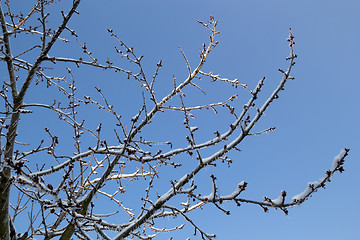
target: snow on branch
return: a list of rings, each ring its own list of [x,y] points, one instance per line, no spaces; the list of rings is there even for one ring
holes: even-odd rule
[[[311,182],[303,192],[293,197],[291,202],[286,202],[286,192],[282,191],[277,199],[265,198],[261,201],[242,198],[248,184],[240,178],[231,193],[223,195],[217,180],[220,176],[211,175],[208,179],[212,191],[204,193],[198,182],[204,169],[224,163],[230,167],[234,160],[229,158],[228,153],[233,150],[240,150],[240,144],[248,137],[270,132],[276,128],[255,132],[254,127],[284,89],[288,80],[294,79],[291,74],[297,56],[294,52],[294,36],[290,30],[288,40],[290,53],[287,59],[288,65],[285,70],[279,69],[282,78],[263,103],[259,94],[265,94],[265,78],[260,79],[253,90],[236,78],[232,80],[213,72],[204,70],[207,60],[218,43],[217,21],[211,16],[208,22],[198,21],[209,33],[208,42],[199,45],[199,62],[193,66],[181,46],[179,54],[185,61],[186,75],[182,79],[174,77],[167,82],[160,80],[163,60],[156,61],[150,76],[145,70],[149,67],[135,45],[131,46],[120,38],[114,30],[108,28],[109,38],[115,40],[114,53],[126,63],[118,64],[109,57],[104,63],[90,49],[91,43],[85,43],[70,24],[81,0],[74,0],[67,11],[49,7],[53,4],[62,4],[58,1],[40,0],[35,2],[29,14],[13,13],[10,1],[0,2],[0,23],[2,31],[0,42],[0,60],[6,67],[6,81],[0,90],[2,108],[0,112],[0,194],[7,201],[0,201],[0,217],[5,225],[0,227],[0,239],[9,239],[10,234],[22,239],[88,239],[142,239],[152,239],[170,232],[185,229],[189,226],[203,239],[214,239],[216,234],[211,234],[191,218],[189,212],[198,211],[211,204],[223,213],[230,214],[228,204],[239,206],[243,203],[259,205],[265,212],[270,208],[280,209],[287,214],[290,206],[300,205],[328,182],[335,172],[342,172],[344,161],[349,149],[343,150],[334,160],[331,168],[320,181]],[[94,85],[85,79],[78,79],[85,66],[101,70],[112,70],[116,84],[99,82]],[[196,94],[205,95],[215,82],[221,82],[222,87],[233,90],[239,86],[242,91],[222,96],[217,100],[198,104]],[[211,130],[214,134],[204,139],[207,123],[194,120],[200,114],[215,116],[222,119],[232,118],[217,130]],[[63,56],[61,49],[54,47],[59,40],[76,46],[84,56]],[[161,114],[175,123],[179,122],[179,133],[175,140],[168,136],[173,127],[167,128],[160,118]],[[162,227],[160,219],[171,216],[181,218],[187,225],[181,224],[171,227]],[[35,43],[24,50],[11,45],[11,38]],[[121,94],[114,96],[108,94],[118,85],[131,93],[131,100]],[[61,20],[57,27],[51,23],[50,11],[56,12]],[[31,98],[37,86],[43,87],[40,98]],[[163,87],[160,95],[154,90],[169,82],[171,88]],[[23,121],[29,127],[24,131],[18,127]],[[27,221],[27,229],[14,227]],[[134,82],[138,89],[133,90],[127,82]],[[29,99],[43,99],[38,102],[28,103]],[[161,126],[154,135],[153,125]],[[28,143],[22,144],[19,139],[30,139]],[[62,32],[67,32],[70,36],[64,37]],[[244,98],[248,98],[247,102],[240,102]],[[14,57],[12,51],[17,52]]]
[[[331,169],[327,170],[324,177],[319,180],[320,181],[309,182],[307,188],[301,193],[297,195],[292,197],[292,200],[294,204],[299,204],[305,201],[306,200],[315,192],[320,188],[325,188],[325,186],[326,182],[330,182],[330,179],[333,175],[337,171],[341,173],[344,171],[343,165],[345,161],[345,157],[348,155],[349,149],[344,148],[335,158],[334,158]]]

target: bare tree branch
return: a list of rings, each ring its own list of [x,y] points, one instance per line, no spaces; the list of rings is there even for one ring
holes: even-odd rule
[[[62,17],[59,25],[53,30],[48,5],[58,3],[52,0],[37,0],[27,15],[13,12],[10,1],[0,2],[0,21],[2,32],[0,61],[7,67],[6,80],[0,90],[3,107],[0,112],[0,238],[7,240],[19,239],[58,238],[62,240],[75,238],[90,239],[152,239],[166,233],[183,229],[185,225],[181,223],[171,227],[161,225],[161,217],[178,217],[192,228],[203,239],[214,239],[216,234],[210,234],[191,218],[190,213],[211,205],[222,213],[231,214],[224,202],[235,203],[238,207],[243,203],[258,205],[266,212],[271,208],[280,210],[287,214],[289,207],[300,205],[328,182],[335,173],[344,171],[343,164],[350,149],[344,149],[334,158],[332,166],[319,181],[310,182],[303,192],[287,200],[287,192],[282,190],[276,200],[266,197],[262,200],[247,199],[244,193],[248,184],[244,180],[236,184],[232,193],[223,195],[217,180],[220,176],[211,175],[208,179],[212,190],[206,194],[197,184],[205,168],[222,162],[230,166],[234,159],[227,156],[230,151],[237,150],[246,137],[271,132],[274,128],[258,131],[254,128],[272,103],[277,99],[288,81],[294,79],[291,74],[297,56],[294,52],[294,37],[290,28],[288,40],[291,54],[286,58],[289,66],[284,70],[279,69],[282,75],[279,83],[264,101],[260,99],[265,81],[264,76],[252,90],[236,78],[232,80],[203,69],[211,53],[217,45],[217,22],[213,16],[208,22],[198,21],[209,34],[209,42],[202,44],[199,50],[199,62],[193,67],[181,46],[179,55],[184,58],[186,75],[183,79],[173,76],[171,89],[160,94],[155,91],[159,86],[163,61],[153,64],[152,75],[148,75],[142,55],[138,55],[136,48],[127,44],[109,28],[108,33],[116,42],[115,51],[133,70],[128,70],[126,64],[119,66],[108,57],[104,64],[96,58],[85,42],[81,42],[75,28],[68,26],[81,1],[74,0],[66,15],[62,10],[58,12]],[[98,86],[83,88],[84,83],[70,67],[113,70],[117,76],[139,84],[140,93],[135,108],[125,113],[121,96],[115,100]],[[148,134],[153,122],[157,122],[161,115],[169,116],[177,113],[182,131],[178,142],[166,137]],[[217,100],[199,104],[189,100],[188,95],[206,97],[209,91],[204,83],[218,82],[233,89],[239,86],[243,92],[222,96]],[[214,132],[212,136],[205,138],[201,135],[205,124],[194,124],[199,112],[222,118],[227,114],[233,119]],[[35,129],[32,141],[27,142],[20,138],[29,133],[18,130],[19,121],[30,122],[34,115],[43,128],[39,131]],[[65,56],[54,47],[60,39],[80,49],[87,59]],[[31,89],[43,84],[47,87],[45,100],[31,102],[24,96],[29,96]],[[19,50],[10,43],[14,37],[34,40],[34,44]],[[27,227],[16,228],[20,218],[22,223],[27,220]],[[65,29],[71,34],[69,39],[60,37]],[[169,180],[163,175],[167,171],[174,171]],[[244,104],[239,96],[249,98]],[[10,189],[15,192],[14,197],[10,197]],[[82,95],[90,89],[89,95]],[[167,185],[169,190],[162,192]]]

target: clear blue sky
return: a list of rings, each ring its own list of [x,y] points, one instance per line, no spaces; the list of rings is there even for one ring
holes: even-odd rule
[[[285,39],[291,26],[296,41],[295,50],[298,56],[293,73],[295,80],[288,83],[285,90],[262,118],[256,129],[261,130],[270,127],[276,127],[276,131],[265,135],[249,137],[240,147],[243,151],[230,154],[234,162],[231,168],[221,166],[217,169],[209,168],[201,175],[205,195],[211,184],[209,175],[216,172],[223,194],[231,192],[237,183],[243,180],[249,183],[247,190],[241,197],[260,200],[265,196],[276,198],[282,190],[286,190],[290,197],[303,191],[307,183],[323,177],[325,170],[330,168],[333,158],[345,147],[351,149],[345,165],[345,173],[336,175],[326,189],[318,192],[300,207],[291,208],[288,216],[272,209],[266,215],[260,207],[243,204],[239,209],[232,204],[225,205],[232,213],[229,217],[209,205],[190,216],[207,232],[216,233],[219,239],[238,239],[255,240],[259,239],[326,240],[345,239],[354,240],[359,238],[359,209],[356,204],[359,198],[360,145],[359,74],[360,2],[355,0],[331,1],[287,1],[283,0],[275,1],[186,0],[182,1],[100,1],[88,0],[81,3],[79,9],[80,15],[74,17],[69,24],[100,60],[105,60],[108,55],[113,56],[114,41],[107,35],[106,28],[112,28],[117,35],[138,53],[144,55],[145,68],[151,76],[157,62],[162,58],[164,67],[161,71],[157,87],[159,97],[171,88],[173,74],[181,81],[188,71],[177,46],[182,47],[193,66],[198,63],[198,50],[204,41],[208,42],[208,34],[196,21],[209,19],[210,14],[219,21],[218,29],[221,33],[218,38],[219,45],[210,56],[204,69],[229,78],[237,78],[252,89],[263,76],[267,76],[267,84],[263,92],[264,97],[270,94],[281,78],[278,68],[285,68],[288,46]],[[125,76],[77,70],[73,67],[78,79],[87,79],[93,83],[101,85],[105,92],[116,99],[116,94],[129,94],[129,103],[118,103],[125,115],[131,116],[137,112],[130,108],[139,104],[129,104],[130,100],[141,96],[131,92],[131,85],[121,85],[121,89],[113,89],[113,84],[107,84],[108,76],[121,78]],[[193,230],[189,225],[185,230],[162,236],[158,239],[167,239],[172,236],[176,239],[201,239],[192,236]],[[225,88],[216,89],[210,88],[208,96],[211,101],[219,101],[230,95]],[[205,123],[204,128],[222,124],[226,127],[229,119],[220,119],[216,116]],[[241,99],[246,100],[246,91],[237,89]],[[172,125],[160,118],[159,127]],[[72,53],[59,44],[63,55]],[[165,138],[167,134],[159,134],[159,140]],[[156,129],[146,134],[156,134]],[[167,226],[173,226],[171,218]],[[169,187],[166,181],[164,191]]]

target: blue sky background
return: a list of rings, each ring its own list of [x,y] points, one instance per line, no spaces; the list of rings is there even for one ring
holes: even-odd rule
[[[216,173],[221,191],[225,194],[232,192],[237,183],[243,180],[250,184],[242,197],[261,201],[264,196],[275,198],[285,189],[290,197],[303,191],[307,183],[323,177],[325,170],[330,168],[333,158],[345,147],[351,149],[345,165],[345,173],[336,175],[326,189],[318,192],[300,207],[291,208],[288,217],[280,211],[271,210],[265,214],[261,208],[244,204],[239,209],[232,204],[225,205],[232,213],[229,217],[210,206],[189,215],[207,232],[216,233],[219,239],[296,239],[343,239],[356,240],[359,235],[359,209],[356,203],[360,197],[359,186],[360,152],[359,74],[360,3],[354,0],[334,1],[229,1],[198,0],[194,1],[100,1],[88,0],[81,3],[79,9],[80,15],[74,16],[69,25],[77,32],[80,41],[85,42],[98,59],[105,61],[108,56],[119,66],[125,63],[113,54],[113,46],[117,43],[107,35],[106,28],[110,28],[140,55],[144,55],[144,68],[151,77],[160,58],[164,65],[155,88],[159,98],[172,88],[172,74],[180,81],[186,77],[187,68],[177,46],[182,47],[193,67],[199,62],[198,51],[203,42],[208,42],[208,33],[196,21],[207,21],[210,15],[219,20],[218,29],[221,33],[218,37],[219,45],[210,55],[203,70],[229,78],[237,78],[252,89],[264,75],[268,78],[260,100],[266,99],[282,78],[277,68],[285,68],[289,49],[285,40],[291,27],[296,40],[295,50],[298,56],[293,72],[296,81],[290,81],[280,95],[280,99],[274,102],[258,124],[256,131],[276,126],[276,131],[259,136],[249,137],[240,145],[242,152],[235,152],[229,155],[234,161],[230,169],[221,164],[217,169],[209,168],[199,176],[199,182],[203,187],[203,194],[207,194],[211,187],[210,174]],[[136,84],[124,80],[125,76],[83,68],[72,67],[80,85],[79,91],[94,91],[86,86],[90,83],[102,87],[104,91],[113,101],[125,118],[133,116],[141,104],[141,92],[136,89]],[[222,100],[235,93],[239,93],[239,110],[248,97],[245,90],[208,85],[205,81],[208,92],[206,98],[193,89],[185,93],[197,96],[186,101],[190,105],[203,101],[214,102]],[[174,130],[171,134],[164,129],[181,126],[181,120],[160,116],[152,128],[144,133],[164,141],[168,137],[183,146],[186,140],[176,137],[184,130]],[[199,116],[195,123],[209,132],[202,131],[204,137],[213,135],[213,129],[226,129],[231,118],[223,118],[211,113]],[[201,239],[192,236],[193,230],[189,225],[185,230],[158,237],[165,240],[172,236],[176,239]],[[54,51],[63,56],[78,56],[71,46],[59,43]],[[41,87],[37,87],[27,101],[42,101]],[[26,6],[26,1],[20,1],[15,4],[17,8]],[[166,181],[162,186],[164,193],[169,185]],[[170,219],[164,222],[169,226],[174,226]],[[177,172],[168,174],[178,176]],[[20,136],[24,140],[30,137]]]

